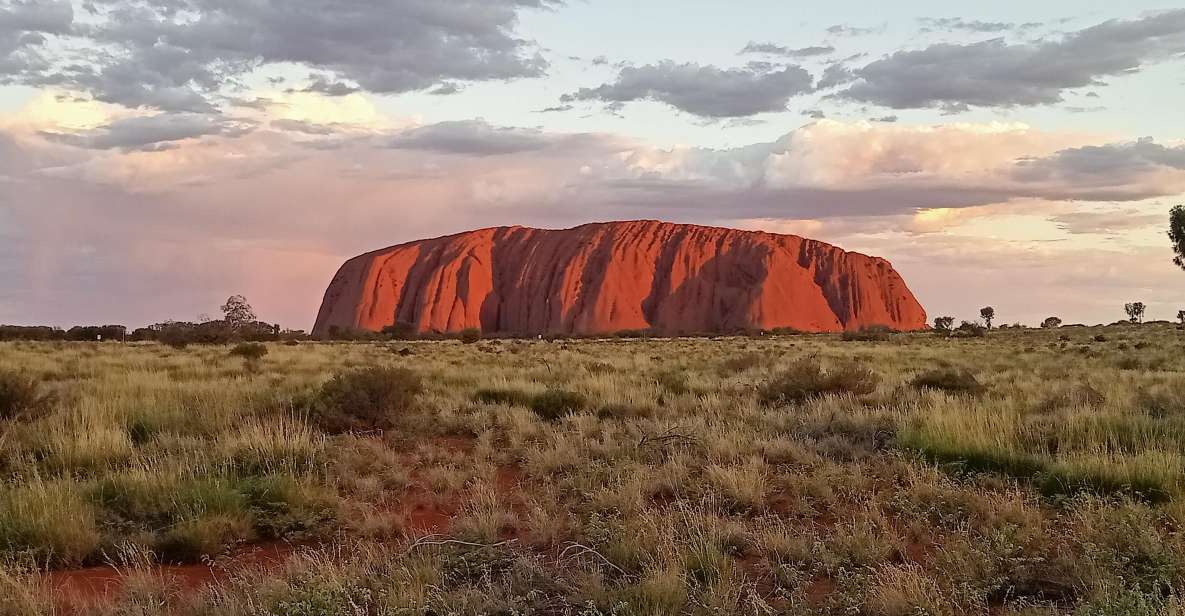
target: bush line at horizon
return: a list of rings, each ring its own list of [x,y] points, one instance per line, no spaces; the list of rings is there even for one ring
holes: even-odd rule
[[[0,341],[115,342],[157,342],[181,348],[189,344],[228,344],[236,342],[277,342],[328,341],[461,340],[470,344],[482,339],[500,339],[509,340],[542,338],[548,340],[622,338],[643,338],[793,335],[812,333],[789,327],[766,329],[738,329],[726,332],[666,331],[651,329],[626,330],[593,334],[570,334],[554,332],[537,334],[490,333],[472,327],[450,332],[418,331],[405,325],[389,326],[377,332],[333,326],[323,335],[312,335],[302,330],[283,329],[278,325],[257,321],[239,324],[219,320],[196,322],[163,322],[129,332],[124,325],[74,326],[67,330],[51,326],[34,326],[0,325]],[[995,310],[989,307],[980,311],[986,324],[964,320],[955,328],[953,316],[936,317],[930,327],[932,332],[974,337],[993,328],[990,321],[995,318]],[[875,341],[896,333],[906,333],[881,324],[841,331],[847,340]],[[1142,324],[1145,308],[1141,301],[1125,305],[1129,320],[1110,323],[1116,325],[1125,323]],[[1036,328],[1047,329],[1065,327],[1100,327],[1104,325],[1064,324],[1059,317],[1048,317]],[[997,329],[1030,329],[1026,324],[997,325]],[[1185,309],[1176,314],[1180,324],[1185,325]],[[1170,321],[1153,321],[1162,324]]]
[[[530,611],[560,601],[577,613],[692,613],[699,604],[737,613],[762,613],[765,603],[790,613],[951,614],[1032,608],[1103,613],[1113,605],[1146,605],[1150,614],[1174,606],[1185,577],[1185,540],[1173,530],[1185,522],[1185,340],[1176,328],[1148,325],[1050,330],[995,329],[991,336],[963,341],[919,333],[852,338],[839,335],[668,340],[416,342],[263,347],[266,353],[215,346],[0,344],[0,375],[16,375],[13,400],[33,400],[34,413],[10,413],[0,426],[0,580],[36,569],[104,562],[189,562],[226,553],[239,544],[277,539],[353,545],[300,558],[282,572],[242,577],[220,591],[187,598],[150,577],[111,607],[143,613],[286,613],[311,604],[330,614],[360,604],[370,613],[394,610]],[[493,547],[444,546],[409,555],[413,532],[390,510],[416,481],[431,484],[434,497],[460,508],[448,536]],[[394,405],[384,432],[341,433],[324,414]],[[523,487],[516,495],[493,491],[496,468],[521,468]],[[551,557],[576,543],[596,551],[586,557]],[[448,437],[471,440],[472,451],[441,448]],[[17,605],[16,592],[0,581],[0,605]],[[516,544],[497,545],[507,524],[516,528]],[[498,584],[467,576],[479,562]]]

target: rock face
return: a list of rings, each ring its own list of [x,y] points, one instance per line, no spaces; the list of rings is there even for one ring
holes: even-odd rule
[[[889,262],[796,236],[649,221],[594,223],[562,231],[503,226],[399,245],[356,257],[345,263],[328,286],[313,332],[324,335],[337,328],[377,331],[392,325],[419,332],[452,332],[475,327],[487,333],[522,334],[588,334],[647,329],[663,333],[727,332],[747,329],[788,327],[811,332],[832,332],[881,325],[905,331],[926,328],[926,313]]]

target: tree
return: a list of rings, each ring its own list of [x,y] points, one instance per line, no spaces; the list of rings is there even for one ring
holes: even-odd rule
[[[224,315],[224,321],[231,327],[236,329],[244,327],[257,321],[257,317],[252,308],[243,295],[235,295],[228,298],[226,303],[220,308]]]
[[[1132,303],[1125,304],[1125,310],[1131,323],[1142,323],[1146,308],[1142,302],[1134,302]]]
[[[1054,329],[1060,327],[1063,321],[1058,317],[1052,316],[1047,318],[1042,322],[1041,327],[1047,329]]]
[[[995,317],[995,311],[993,307],[988,306],[981,309],[980,311],[980,315],[988,329],[991,329],[993,321]]]
[[[1177,317],[1181,322],[1184,326],[1185,324],[1185,310],[1182,310],[1178,312]]]
[[[1173,246],[1176,255],[1174,259],[1174,263],[1185,270],[1185,206],[1179,204],[1170,210],[1170,226],[1168,234]]]
[[[936,330],[949,331],[953,326],[955,320],[954,317],[949,316],[935,317],[934,326]]]

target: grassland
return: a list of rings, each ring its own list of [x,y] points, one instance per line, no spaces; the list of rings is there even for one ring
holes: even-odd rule
[[[37,410],[0,421],[0,615],[49,613],[242,615],[417,614],[1058,614],[1107,615],[1183,613],[1185,561],[1185,331],[1166,324],[1124,327],[992,331],[987,337],[954,339],[923,333],[855,341],[827,335],[665,340],[421,342],[269,345],[265,356],[218,346],[177,349],[152,344],[0,343],[0,372],[34,383]],[[326,421],[376,400],[385,408],[381,421]],[[381,392],[349,376],[375,366],[397,368],[374,377],[399,381]],[[100,590],[81,582],[111,572]]]

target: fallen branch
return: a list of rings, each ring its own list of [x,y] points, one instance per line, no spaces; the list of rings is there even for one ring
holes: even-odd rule
[[[483,548],[493,548],[502,547],[510,544],[517,543],[517,538],[490,544],[486,544],[455,539],[437,539],[443,535],[428,535],[418,539],[406,550],[405,554],[409,554],[419,548],[424,547],[450,545],[459,545],[468,547]]]
[[[560,552],[560,559],[575,558],[587,554],[591,554],[599,558],[602,562],[615,570],[624,576],[629,574],[626,571],[612,562],[606,557],[596,550],[588,546],[578,543],[572,542]],[[570,551],[575,553],[569,554]]]

